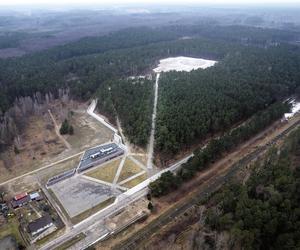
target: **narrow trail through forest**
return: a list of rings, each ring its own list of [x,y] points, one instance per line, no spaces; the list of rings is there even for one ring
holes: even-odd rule
[[[152,119],[151,131],[148,149],[147,170],[148,169],[152,169],[153,167],[152,165],[153,161],[154,143],[155,128],[156,122],[157,107],[158,93],[158,86],[160,75],[160,73],[157,73],[156,77],[155,86],[154,101]]]

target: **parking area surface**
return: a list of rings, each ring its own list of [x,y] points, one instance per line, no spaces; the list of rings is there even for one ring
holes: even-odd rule
[[[109,198],[118,195],[122,192],[116,190],[112,190],[110,186],[91,181],[78,175],[58,183],[50,187],[56,196],[71,218],[95,206]]]
[[[112,159],[121,155],[124,153],[124,150],[120,148],[117,144],[113,143],[108,143],[110,144],[103,145],[90,149],[86,151],[85,152],[77,169],[78,173],[79,172],[83,171],[91,167],[96,166],[103,163],[108,160]],[[91,157],[96,154],[98,154],[96,158]]]

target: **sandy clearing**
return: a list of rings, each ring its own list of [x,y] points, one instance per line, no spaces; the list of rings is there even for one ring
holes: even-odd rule
[[[217,63],[217,61],[209,60],[204,59],[200,58],[185,57],[181,56],[182,57],[172,57],[160,60],[159,66],[153,70],[157,73],[162,72],[166,72],[175,70],[176,71],[185,71],[189,72],[193,70],[201,68],[204,69],[213,66]]]

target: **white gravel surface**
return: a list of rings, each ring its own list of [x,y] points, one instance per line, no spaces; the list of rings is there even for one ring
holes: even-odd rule
[[[204,69],[213,66],[217,63],[217,61],[202,59],[202,58],[182,57],[172,57],[160,60],[159,66],[153,70],[157,73],[161,72],[176,71],[185,71],[189,72],[193,70],[201,68]]]

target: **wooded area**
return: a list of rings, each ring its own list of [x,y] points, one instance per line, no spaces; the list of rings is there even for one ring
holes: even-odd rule
[[[299,68],[299,48],[289,45],[274,47],[279,41],[288,41],[294,37],[294,33],[274,30],[265,30],[247,27],[239,28],[243,30],[240,35],[236,32],[237,26],[220,27],[202,26],[173,26],[158,28],[132,28],[95,38],[85,38],[75,42],[18,58],[4,59],[0,60],[0,94],[1,134],[5,135],[8,131],[19,131],[12,128],[17,121],[5,118],[5,114],[18,98],[27,97],[42,96],[40,103],[50,94],[55,98],[59,97],[58,90],[70,89],[70,97],[85,101],[92,97],[103,97],[107,91],[108,82],[114,82],[132,76],[149,73],[161,58],[172,56],[188,56],[201,57],[221,61],[216,68],[205,73],[191,73],[190,79],[185,76],[190,83],[191,88],[180,89],[174,80],[174,89],[182,92],[180,97],[170,91],[170,98],[176,97],[176,104],[181,111],[185,108],[190,110],[183,110],[189,114],[173,124],[174,118],[167,122],[166,127],[160,124],[168,117],[162,111],[162,107],[176,118],[179,112],[175,110],[167,103],[168,96],[164,94],[173,83],[172,74],[169,83],[162,84],[162,90],[159,120],[157,149],[169,154],[176,152],[185,144],[193,141],[193,138],[201,139],[207,134],[223,129],[223,122],[225,128],[259,109],[273,102],[272,98],[279,93],[283,96],[291,92],[294,88],[295,72],[294,68]],[[117,111],[123,127],[132,142],[142,145],[146,143],[145,137],[148,132],[149,117],[148,110],[150,94],[144,85],[141,89],[132,89],[119,90],[119,95],[123,95],[127,98],[130,93],[139,94],[142,88],[146,91],[143,102],[140,97],[130,98],[121,101],[115,95],[112,101],[116,107],[112,109],[112,103],[101,102],[103,107],[98,106],[109,118],[113,120]],[[200,80],[208,80],[206,93],[200,94],[198,99],[203,98],[202,102],[195,99],[197,95],[188,92]],[[194,119],[200,119],[198,110],[204,111],[201,120],[206,119],[205,115],[213,112],[213,117],[200,126],[195,126]],[[136,120],[134,115],[127,113],[132,117],[127,117],[125,111],[120,107],[123,103],[128,109],[140,114],[140,119]],[[220,99],[210,108],[212,102],[208,100],[217,93]],[[184,96],[191,94],[190,100],[196,100],[191,108]],[[259,90],[268,96],[255,97]],[[240,106],[236,104],[236,98],[245,102]],[[140,105],[145,109],[145,114],[135,106]],[[201,92],[201,87],[195,87],[195,93]],[[211,31],[223,29],[218,35]],[[182,135],[178,135],[174,128],[182,131]],[[126,84],[115,84],[123,89]],[[188,39],[179,39],[184,36],[192,36]],[[223,112],[215,110],[222,106]],[[279,60],[278,64],[274,63],[274,58]],[[203,110],[198,106],[204,103]],[[256,92],[253,86],[259,86]],[[240,90],[243,96],[237,96]],[[260,37],[259,42],[253,38]],[[245,107],[252,102],[249,109]],[[15,136],[10,133],[9,138]],[[7,124],[12,124],[9,129]],[[249,56],[250,52],[255,54]],[[239,86],[245,83],[244,87]],[[192,119],[186,122],[187,118]],[[223,35],[227,32],[228,36]],[[204,37],[215,39],[211,40]]]
[[[283,46],[267,49],[250,48],[232,51],[229,51],[225,58],[215,66],[204,70],[200,69],[190,73],[184,72],[170,72],[161,75],[160,83],[156,138],[156,151],[169,156],[176,153],[186,147],[188,148],[191,144],[206,139],[208,135],[212,135],[218,132],[223,132],[239,121],[245,120],[258,111],[264,109],[274,102],[279,101],[294,93],[296,88],[300,85],[300,55]]]
[[[185,181],[187,181],[195,176],[198,171],[203,171],[212,163],[221,158],[223,154],[239,146],[239,144],[247,140],[256,134],[276,120],[280,118],[283,114],[289,110],[289,106],[287,104],[279,103],[275,103],[263,111],[259,112],[244,124],[226,133],[222,136],[216,139],[211,140],[206,146],[195,151],[193,156],[187,163],[183,164],[177,175],[170,172],[163,173],[160,178],[150,184],[149,187],[153,196],[158,197],[165,195],[177,189]]]
[[[300,219],[299,206],[300,170],[298,164],[300,148],[300,129],[297,129],[288,137],[283,148],[279,151],[275,147],[270,151],[264,162],[257,162],[253,173],[245,185],[237,183],[232,183],[228,185],[210,199],[210,208],[206,213],[206,223],[212,230],[223,231],[227,231],[230,235],[228,245],[233,248],[237,246],[246,249],[300,249],[300,234],[299,227]]]
[[[149,139],[151,127],[151,119],[153,107],[153,101],[154,81],[142,78],[137,78],[131,79],[105,82],[105,89],[99,90],[97,94],[98,100],[98,110],[103,114],[110,118],[111,123],[116,123],[117,116],[121,122],[122,128],[126,137],[128,138],[130,142],[136,145],[144,147],[147,145]]]

